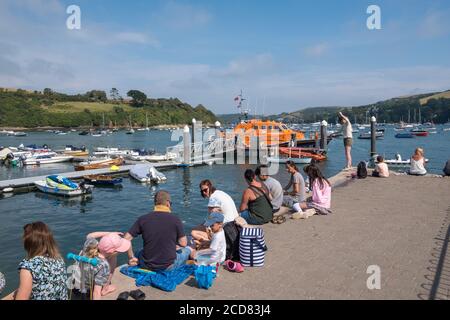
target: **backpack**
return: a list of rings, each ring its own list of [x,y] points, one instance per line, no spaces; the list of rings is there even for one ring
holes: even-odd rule
[[[358,179],[364,179],[366,178],[368,174],[367,173],[367,163],[364,161],[362,161],[358,164],[357,169],[357,175]]]
[[[239,245],[240,233],[242,229],[243,228],[239,226],[233,221],[228,223],[224,224],[223,229],[225,234],[226,244],[226,255],[225,260],[229,260],[238,261],[240,260],[239,253]]]
[[[450,176],[450,161],[449,159],[446,163],[446,164],[443,170],[444,174],[444,175],[449,176]]]
[[[265,253],[268,249],[265,243],[264,232],[262,228],[253,228],[243,227],[240,234],[239,245],[240,263],[241,261],[242,266],[249,267],[262,267],[264,264]]]

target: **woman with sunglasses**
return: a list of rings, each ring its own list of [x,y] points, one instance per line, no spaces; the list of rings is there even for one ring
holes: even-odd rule
[[[202,180],[199,185],[201,196],[206,199],[208,199],[208,214],[212,212],[218,212],[224,215],[224,225],[235,220],[239,215],[235,203],[231,197],[226,193],[222,191],[215,188],[210,180]],[[209,240],[208,234],[206,229],[203,224],[193,227],[191,234],[193,238],[195,243],[200,244],[198,243],[206,244]]]

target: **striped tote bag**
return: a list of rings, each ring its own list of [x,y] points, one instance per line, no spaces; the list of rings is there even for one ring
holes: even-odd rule
[[[267,247],[265,243],[264,232],[262,228],[247,228],[245,227],[241,230],[239,242],[239,247],[240,261],[243,266],[248,267],[261,267],[264,265],[265,251],[267,251]]]

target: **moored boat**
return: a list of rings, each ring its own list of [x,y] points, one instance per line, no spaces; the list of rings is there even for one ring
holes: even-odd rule
[[[53,194],[63,196],[77,196],[89,193],[91,193],[93,186],[84,184],[78,184],[65,177],[60,176],[56,175],[50,175],[44,180],[35,181],[34,183],[37,188],[41,191],[45,193]]]
[[[360,132],[359,136],[358,134],[358,139],[371,139],[371,133],[370,131],[368,132]],[[375,133],[375,137],[376,139],[380,139],[384,138],[384,133],[379,131],[376,131]]]
[[[91,161],[88,161],[82,162],[77,165],[75,165],[75,171],[80,171],[94,169],[106,168],[111,166],[115,166],[122,165],[124,162],[123,158],[117,158],[115,159],[108,158],[104,159]]]
[[[129,173],[131,177],[132,177],[140,182],[145,183],[149,182],[158,183],[165,181],[167,179],[165,175],[157,170],[153,165],[147,164],[136,164],[131,168]]]
[[[410,133],[416,136],[428,136],[429,132],[426,130],[418,129],[414,129],[410,131]]]
[[[113,186],[122,183],[122,178],[113,177],[108,175],[86,175],[88,176],[83,176],[84,181],[90,184],[98,186]]]
[[[34,154],[33,156],[24,158],[23,160],[23,164],[26,165],[36,165],[49,164],[56,163],[67,162],[73,159],[73,156],[65,155],[58,155],[54,152],[48,152],[50,153],[46,153]]]
[[[414,138],[414,135],[408,132],[399,132],[395,134],[395,138]]]
[[[304,140],[305,136],[304,132],[290,129],[284,124],[280,122],[263,120],[255,119],[243,121],[234,127],[233,135],[240,137],[246,148],[250,148],[250,143],[251,137],[257,137],[261,144],[267,146],[288,144],[292,141]]]
[[[310,158],[317,162],[320,162],[326,160],[327,158],[325,151],[320,149],[313,148],[309,148],[287,147],[279,147],[279,153],[289,158],[295,158],[299,159],[304,158]]]
[[[312,160],[312,158],[299,158],[281,157],[267,157],[267,162],[272,163],[280,163],[284,164],[288,161],[291,161],[297,164],[310,164]]]

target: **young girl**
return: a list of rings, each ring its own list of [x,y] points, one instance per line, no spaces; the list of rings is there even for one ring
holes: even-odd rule
[[[117,254],[128,251],[131,245],[130,241],[122,237],[122,233],[116,232],[95,232],[88,234],[83,250],[83,254],[89,258],[95,258],[99,261],[95,267],[88,264],[83,264],[87,275],[94,275],[89,277],[85,277],[85,282],[86,288],[91,288],[93,300],[97,300],[106,295],[116,290],[116,289],[111,283],[112,276],[117,264]],[[100,242],[95,239],[100,237]]]
[[[307,202],[303,202],[299,204],[299,205],[302,210],[307,209],[314,209],[303,212],[303,218],[306,218],[316,213],[316,211],[322,214],[326,214],[331,213],[330,209],[331,205],[331,185],[329,181],[323,176],[319,168],[316,165],[312,164],[305,167],[304,168],[305,173],[307,174],[310,182],[310,187],[312,191],[312,196],[311,201]]]
[[[24,248],[27,253],[27,257],[19,264],[20,276],[19,288],[14,292],[13,297],[17,300],[67,300],[68,296],[67,284],[67,277],[65,264],[60,254],[52,233],[46,224],[42,222],[34,222],[24,226],[24,231],[23,238]]]
[[[372,176],[377,177],[385,177],[385,178],[389,177],[389,171],[388,167],[386,163],[384,163],[384,159],[383,156],[377,156],[377,163],[374,170],[372,174]]]

